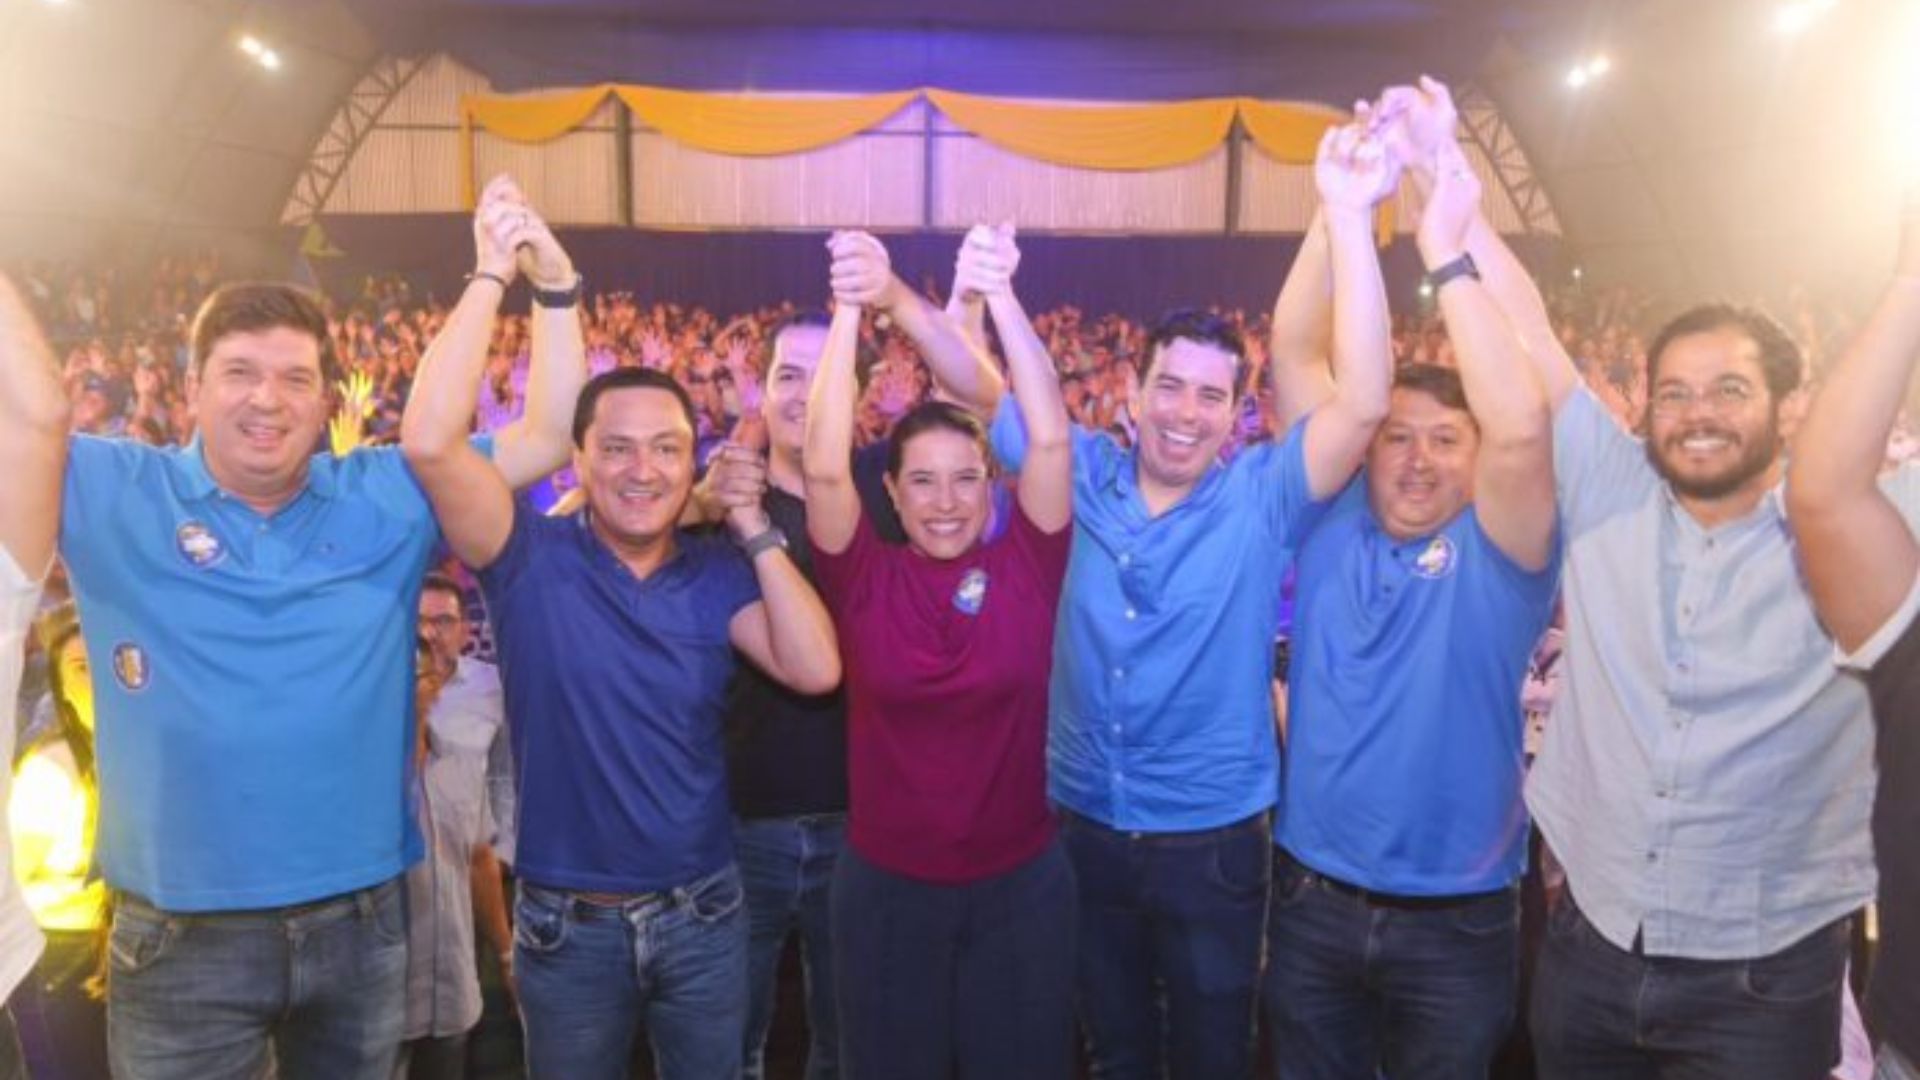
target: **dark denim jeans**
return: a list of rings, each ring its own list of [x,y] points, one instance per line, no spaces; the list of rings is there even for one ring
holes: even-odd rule
[[[1520,906],[1517,887],[1470,900],[1402,902],[1354,895],[1296,861],[1276,846],[1265,1001],[1277,1077],[1281,1080],[1336,1080],[1383,1075],[1395,1079],[1484,1078],[1513,1021],[1517,999]]]
[[[1057,841],[1035,858],[1003,874],[959,886],[921,882],[873,866],[850,847],[840,857],[832,898],[844,1074],[856,1080],[1069,1080],[1073,1065],[1074,884],[1071,871]]]
[[[98,940],[92,930],[46,930],[46,949],[27,979],[16,989],[10,1002],[28,1067],[28,1076],[89,1078],[108,1076],[105,1005],[90,994],[85,986],[95,974]]]
[[[799,933],[810,1043],[805,1074],[806,1080],[836,1080],[839,1033],[834,995],[829,898],[836,861],[845,843],[845,814],[830,814],[737,820],[734,827],[735,850],[745,888],[749,927],[749,1012],[745,1036],[743,1078],[761,1080],[765,1074],[763,1055],[775,1005],[777,967],[789,934]]]
[[[1189,833],[1128,833],[1065,812],[1062,830],[1079,888],[1078,1003],[1089,1038],[1092,1075],[1097,1080],[1158,1080],[1170,1070],[1174,1080],[1245,1080],[1253,1070],[1253,1027],[1271,863],[1269,822],[1265,814],[1223,828]]]
[[[1610,944],[1582,915],[1569,891],[1552,911],[1530,1005],[1532,1033],[1541,1075],[1556,1079],[1649,1077],[1743,1080],[1824,1080],[1840,1056],[1841,994],[1850,943],[1850,919],[1839,919],[1773,955],[1747,960],[1714,961],[1637,955]]]
[[[402,888],[398,880],[322,902],[266,911],[182,914],[162,912],[134,896],[122,896],[116,906],[109,940],[108,1041],[113,1075],[121,1080],[256,1080],[268,1066],[270,1049],[279,1080],[390,1080],[403,1032],[405,1007],[406,919]]]
[[[627,1076],[635,1038],[644,1019],[660,1080],[726,1080],[739,1074],[746,1011],[746,919],[739,871],[731,866],[678,889],[631,898],[619,906],[594,904],[573,893],[546,889],[522,880],[516,905],[516,969],[526,1041],[529,1076],[537,1080],[618,1080]]]

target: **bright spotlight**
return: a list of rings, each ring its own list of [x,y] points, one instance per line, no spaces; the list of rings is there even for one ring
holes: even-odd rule
[[[1582,267],[1575,265],[1571,271],[1571,276],[1574,281],[1578,282],[1582,280],[1584,276],[1584,272]]]
[[[1565,80],[1566,84],[1570,89],[1579,90],[1610,72],[1612,68],[1611,59],[1604,55],[1595,55],[1575,64],[1569,71]]]
[[[278,71],[281,67],[281,60],[278,53],[268,48],[262,52],[258,59],[260,64],[269,71]]]
[[[250,35],[244,35],[239,42],[239,47],[242,52],[257,59],[265,52],[265,47],[258,39]]]
[[[1434,287],[1430,282],[1422,281],[1418,287],[1418,294],[1422,300],[1432,299],[1434,293]]]

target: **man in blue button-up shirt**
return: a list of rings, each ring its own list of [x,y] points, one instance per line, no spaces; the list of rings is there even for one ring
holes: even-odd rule
[[[1315,169],[1329,224],[1336,280],[1334,350],[1339,387],[1280,443],[1252,448],[1224,466],[1218,460],[1247,384],[1248,361],[1239,335],[1219,318],[1190,311],[1169,316],[1150,335],[1148,365],[1131,400],[1139,432],[1134,449],[1123,450],[1103,435],[1076,430],[1074,545],[1057,628],[1050,701],[1050,795],[1066,811],[1067,842],[1081,889],[1080,997],[1097,1073],[1114,1077],[1238,1077],[1251,1069],[1251,1026],[1269,872],[1267,814],[1276,800],[1279,778],[1270,682],[1281,580],[1299,537],[1324,501],[1351,478],[1386,407],[1390,360],[1384,291],[1372,245],[1371,212],[1395,180],[1378,146],[1353,128],[1330,130]],[[993,429],[996,454],[1017,470],[1025,439],[1012,401],[1001,401]]]
[[[406,800],[413,681],[411,671],[420,577],[437,537],[428,505],[397,450],[360,449],[342,458],[313,453],[325,429],[335,368],[325,315],[314,298],[286,285],[243,285],[219,289],[201,309],[192,335],[198,433],[189,447],[163,449],[77,436],[69,440],[60,537],[98,677],[99,855],[106,879],[120,894],[110,934],[109,1045],[115,1074],[139,1079],[256,1077],[271,1057],[286,1078],[384,1078],[392,1068],[404,1018],[405,926],[398,876],[422,849]],[[565,413],[536,409],[493,444],[501,470],[522,485],[564,461]],[[494,190],[517,220],[504,242],[482,252],[482,270],[505,279],[523,257],[536,274],[560,272],[567,258],[514,193]],[[535,383],[564,395],[585,373],[579,338],[536,324]],[[486,334],[500,300],[496,283],[470,286],[446,332]],[[44,454],[0,456],[0,475],[45,471]]]

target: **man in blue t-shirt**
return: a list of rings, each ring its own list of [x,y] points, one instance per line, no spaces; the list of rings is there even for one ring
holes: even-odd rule
[[[678,528],[693,486],[697,421],[688,393],[668,375],[643,368],[619,368],[590,379],[574,405],[573,462],[586,503],[579,515],[545,518],[513,498],[500,473],[464,437],[475,404],[462,363],[478,370],[485,340],[465,355],[424,362],[403,426],[403,445],[456,555],[478,571],[495,627],[518,788],[516,970],[531,1075],[569,1079],[624,1076],[635,1036],[644,1021],[663,1080],[737,1076],[747,1015],[747,922],[731,838],[721,720],[737,650],[773,679],[802,694],[823,694],[838,685],[841,667],[830,619],[761,504],[762,490],[729,489],[727,519],[735,542]]]
[[[68,441],[60,542],[98,672],[99,861],[118,897],[109,942],[109,1049],[116,1077],[252,1080],[273,1062],[283,1078],[383,1080],[392,1070],[404,1020],[405,928],[399,877],[422,849],[406,800],[418,586],[437,534],[429,508],[397,450],[361,449],[340,458],[318,453],[337,369],[324,310],[308,293],[283,285],[234,285],[217,290],[200,309],[191,338],[198,434],[188,447],[161,449],[76,435]],[[566,255],[504,179],[483,202],[479,269],[440,339],[486,339],[506,281],[522,268],[538,283],[572,276]],[[564,461],[565,417],[539,404],[491,444],[500,472],[521,486]],[[565,401],[585,371],[579,336],[534,317],[536,382]],[[55,464],[27,454],[0,458],[0,473],[13,475]]]
[[[1431,156],[1406,163],[1430,192],[1417,237],[1458,357],[1459,369],[1413,364],[1396,374],[1390,407],[1361,473],[1333,502],[1300,549],[1285,769],[1276,841],[1266,1005],[1280,1078],[1483,1076],[1512,1022],[1518,993],[1518,880],[1524,869],[1527,828],[1522,800],[1523,730],[1518,698],[1532,647],[1551,618],[1558,571],[1549,409],[1516,335],[1463,252],[1479,203],[1479,184],[1449,136]],[[1275,353],[1291,404],[1310,408],[1316,375],[1290,350]]]

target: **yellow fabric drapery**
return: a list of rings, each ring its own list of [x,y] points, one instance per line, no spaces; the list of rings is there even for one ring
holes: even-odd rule
[[[999,100],[929,88],[926,98],[962,129],[1021,156],[1058,165],[1090,169],[1134,171],[1168,168],[1200,159],[1224,141],[1231,127],[1236,107],[1234,99],[1210,99],[1143,105],[1045,105]]]
[[[470,95],[462,98],[460,108],[461,133],[460,148],[463,196],[468,207],[475,205],[477,198],[474,158],[474,128],[476,124],[501,137],[516,142],[542,142],[552,140],[583,124],[599,107],[613,88],[606,84],[573,92],[523,97],[492,95]]]
[[[929,88],[843,98],[806,98],[710,93],[625,85],[601,85],[570,92],[532,96],[470,95],[461,99],[461,184],[467,206],[475,204],[474,133],[476,126],[515,142],[539,142],[556,138],[586,122],[610,93],[619,97],[635,115],[670,139],[707,152],[740,156],[768,156],[814,151],[876,126],[922,96],[961,129],[1020,156],[1067,167],[1113,171],[1140,171],[1175,167],[1200,159],[1224,142],[1237,116],[1251,141],[1270,157],[1287,164],[1311,164],[1325,130],[1348,119],[1344,113],[1319,105],[1238,98],[1215,98],[1137,105],[1052,105],[1004,100]],[[1390,202],[1380,209],[1378,229],[1382,246],[1392,240],[1394,216]]]
[[[830,145],[880,124],[916,99],[917,90],[846,98],[784,98],[696,92],[637,86],[618,86],[613,90],[635,115],[674,141],[708,152],[739,156],[765,156],[798,153]]]
[[[1293,103],[1276,103],[1241,97],[1236,103],[1240,119],[1250,139],[1263,151],[1277,161],[1292,164],[1311,164],[1315,159],[1320,140],[1328,128],[1346,122],[1348,115],[1332,109]]]

